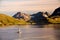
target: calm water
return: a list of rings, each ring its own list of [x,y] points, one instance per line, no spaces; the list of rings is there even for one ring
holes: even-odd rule
[[[0,28],[0,40],[60,40],[60,28],[59,30],[60,25],[53,24],[55,25],[21,25],[11,26],[4,28]],[[18,33],[18,31],[19,31],[19,32]]]

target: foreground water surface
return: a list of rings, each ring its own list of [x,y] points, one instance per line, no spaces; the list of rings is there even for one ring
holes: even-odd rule
[[[2,28],[0,28],[0,40],[60,40],[60,25],[58,24],[52,24],[48,25],[16,25]]]

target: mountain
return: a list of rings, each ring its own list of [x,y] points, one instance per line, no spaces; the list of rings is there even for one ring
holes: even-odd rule
[[[60,16],[60,7],[56,8],[50,17],[56,16]]]
[[[45,17],[49,17],[50,15],[47,11],[43,13],[44,18]],[[45,15],[45,16],[44,17],[44,15]]]
[[[60,7],[59,7],[57,8],[56,8],[52,14],[53,15],[51,15],[46,19],[51,23],[60,23]]]
[[[30,15],[29,15],[25,13],[17,12],[13,17],[17,19],[24,19],[26,21],[30,20]]]
[[[21,12],[18,12],[14,15],[12,16],[17,19],[23,18],[23,16],[21,16]]]
[[[48,16],[46,12],[45,15],[43,12],[39,12],[31,15],[29,15],[25,13],[17,12],[13,17],[20,20],[20,19],[24,19],[24,20],[29,22],[32,23],[40,24],[47,23],[48,20],[47,20],[45,16],[49,17]]]
[[[48,22],[48,19],[47,21],[46,17],[43,16],[43,12],[37,12],[39,13],[32,14],[31,17],[31,21],[35,22],[37,24],[43,24]]]

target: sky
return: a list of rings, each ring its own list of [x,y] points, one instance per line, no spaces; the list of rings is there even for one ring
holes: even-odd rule
[[[43,12],[47,11],[52,13],[56,8],[60,7],[60,0],[0,0],[0,13],[3,13],[9,15],[13,15],[17,12],[19,12],[19,11],[24,13],[31,14],[41,11],[45,11]]]

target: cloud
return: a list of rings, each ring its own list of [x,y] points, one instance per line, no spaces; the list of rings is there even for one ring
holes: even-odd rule
[[[2,0],[0,6],[0,11],[29,11],[27,10],[32,11],[34,11],[45,10],[43,11],[47,10],[51,10],[57,8],[59,5],[60,7],[59,1],[57,0],[12,0],[14,1],[10,0]]]

